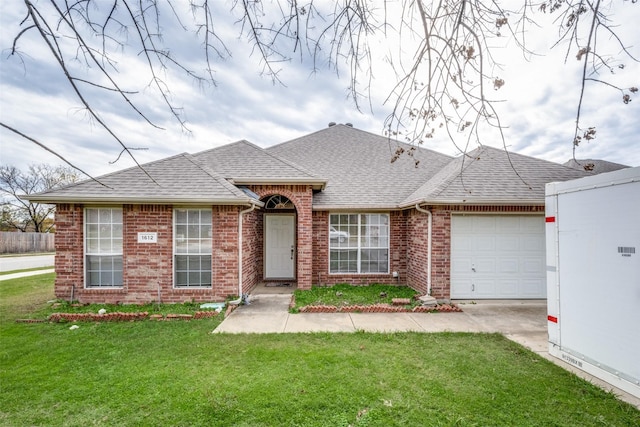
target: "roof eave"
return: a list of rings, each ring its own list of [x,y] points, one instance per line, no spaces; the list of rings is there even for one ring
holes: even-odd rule
[[[188,205],[236,205],[240,206],[255,205],[259,207],[263,207],[264,203],[260,201],[248,198],[244,199],[238,198],[218,198],[214,199],[210,198],[188,197],[169,198],[165,197],[94,197],[68,196],[36,196],[32,198],[28,195],[20,196],[21,199],[33,202],[50,204],[67,203],[81,203],[85,204],[90,203],[127,204],[155,204]]]
[[[328,181],[315,178],[233,178],[228,181],[234,185],[295,185],[300,184],[307,185],[311,185],[314,190],[324,190]]]
[[[419,200],[415,200],[411,202],[403,202],[400,208],[409,208],[413,207],[417,204],[424,205],[463,205],[484,206],[488,205],[495,206],[520,206],[543,205],[545,202],[543,197],[539,199],[435,199],[431,200],[427,199]]]
[[[384,211],[397,210],[401,208],[397,205],[363,205],[365,204],[358,205],[353,204],[349,205],[314,205],[312,209],[315,211],[353,211],[357,210],[362,211]]]

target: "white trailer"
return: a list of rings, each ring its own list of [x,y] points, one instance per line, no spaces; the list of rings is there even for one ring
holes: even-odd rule
[[[635,396],[640,398],[640,166],[569,181],[546,184],[546,247],[549,353]]]

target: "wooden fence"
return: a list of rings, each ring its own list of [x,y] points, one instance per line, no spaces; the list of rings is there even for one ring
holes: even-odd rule
[[[0,254],[29,253],[35,253],[54,252],[55,250],[54,241],[55,233],[17,232],[0,232]]]

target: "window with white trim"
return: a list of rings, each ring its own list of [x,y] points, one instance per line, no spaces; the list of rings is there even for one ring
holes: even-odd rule
[[[208,209],[174,209],[174,287],[208,287],[212,285],[212,263],[211,259],[212,249],[212,211]]]
[[[329,273],[353,273],[358,274],[389,273],[389,214],[330,214],[329,235],[329,246],[330,258]]]
[[[114,287],[123,287],[123,217],[121,208],[85,208],[85,283],[87,288]]]

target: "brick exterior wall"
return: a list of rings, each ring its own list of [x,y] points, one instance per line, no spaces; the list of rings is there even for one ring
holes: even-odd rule
[[[162,302],[206,301],[221,301],[229,296],[238,294],[238,213],[247,207],[229,206],[212,206],[212,287],[205,289],[173,288],[173,207],[168,205],[123,205],[123,243],[124,283],[122,289],[84,289],[84,240],[83,236],[84,206],[79,204],[58,204],[56,212],[56,271],[55,294],[57,298],[68,300],[72,297],[81,302],[140,303],[158,301],[158,291]],[[250,188],[263,199],[275,194],[283,195],[291,200],[296,207],[297,285],[299,289],[309,289],[313,284],[332,285],[343,282],[358,285],[377,283],[406,284],[423,293],[427,293],[427,215],[414,209],[390,212],[390,270],[388,274],[329,274],[329,212],[323,211],[312,212],[312,190],[309,185],[295,186],[255,186]],[[445,300],[450,297],[451,247],[451,213],[544,213],[544,206],[478,206],[448,205],[430,207],[433,216],[432,243],[432,295]],[[243,293],[249,293],[263,278],[264,210],[257,210],[243,215]],[[158,243],[137,243],[137,232],[157,232]],[[398,279],[391,276],[394,271],[399,273]]]
[[[451,273],[451,214],[458,213],[523,214],[530,213],[544,213],[544,205],[530,206],[476,206],[454,205],[431,206],[432,218],[432,252],[431,295],[439,299],[450,299]],[[408,243],[408,285],[422,293],[427,293],[427,236],[428,218],[427,214],[417,212],[414,208],[411,212],[408,223],[409,234]]]
[[[312,200],[313,194],[311,185],[261,185],[249,187],[252,191],[259,195],[261,200],[266,200],[269,196],[276,195],[281,195],[286,197],[294,204],[296,211],[296,242],[297,252],[295,273],[297,281],[297,287],[300,289],[310,289],[312,285],[313,257],[313,241],[314,241],[312,217]],[[264,274],[263,267],[261,264],[260,268]],[[263,243],[259,248],[263,248]]]
[[[102,289],[98,288],[84,288],[84,252],[83,227],[84,209],[83,205],[59,204],[56,211],[56,221],[58,228],[56,243],[56,274],[55,293],[57,298],[70,300],[73,287],[74,299],[84,303],[98,302],[117,303],[145,303],[159,300],[165,303],[173,303],[189,301],[222,301],[230,295],[238,295],[238,215],[241,208],[234,206],[212,206],[212,288],[173,288],[173,207],[162,205],[123,205],[123,288]],[[257,275],[253,267],[256,263],[255,249],[257,213],[245,214],[243,234],[243,265],[247,269],[242,273],[246,281],[244,291],[248,290],[257,283]],[[138,232],[157,232],[157,243],[137,243]]]
[[[73,293],[76,300],[75,292],[82,290],[83,286],[84,247],[83,236],[83,227],[84,221],[83,206],[75,204],[58,204],[56,207],[55,219],[56,227],[55,250],[56,248],[55,261],[56,278],[54,291],[57,299],[71,300]]]
[[[381,274],[329,274],[329,218],[330,212],[316,210],[313,214],[313,278],[314,284],[325,286],[341,283],[348,283],[356,285],[367,285],[376,283],[393,284],[407,284],[407,223],[408,211],[395,211],[389,212],[390,220],[390,246],[389,250],[390,268],[389,273]],[[398,272],[399,276],[395,279],[391,273]],[[366,213],[365,210],[357,213]]]

